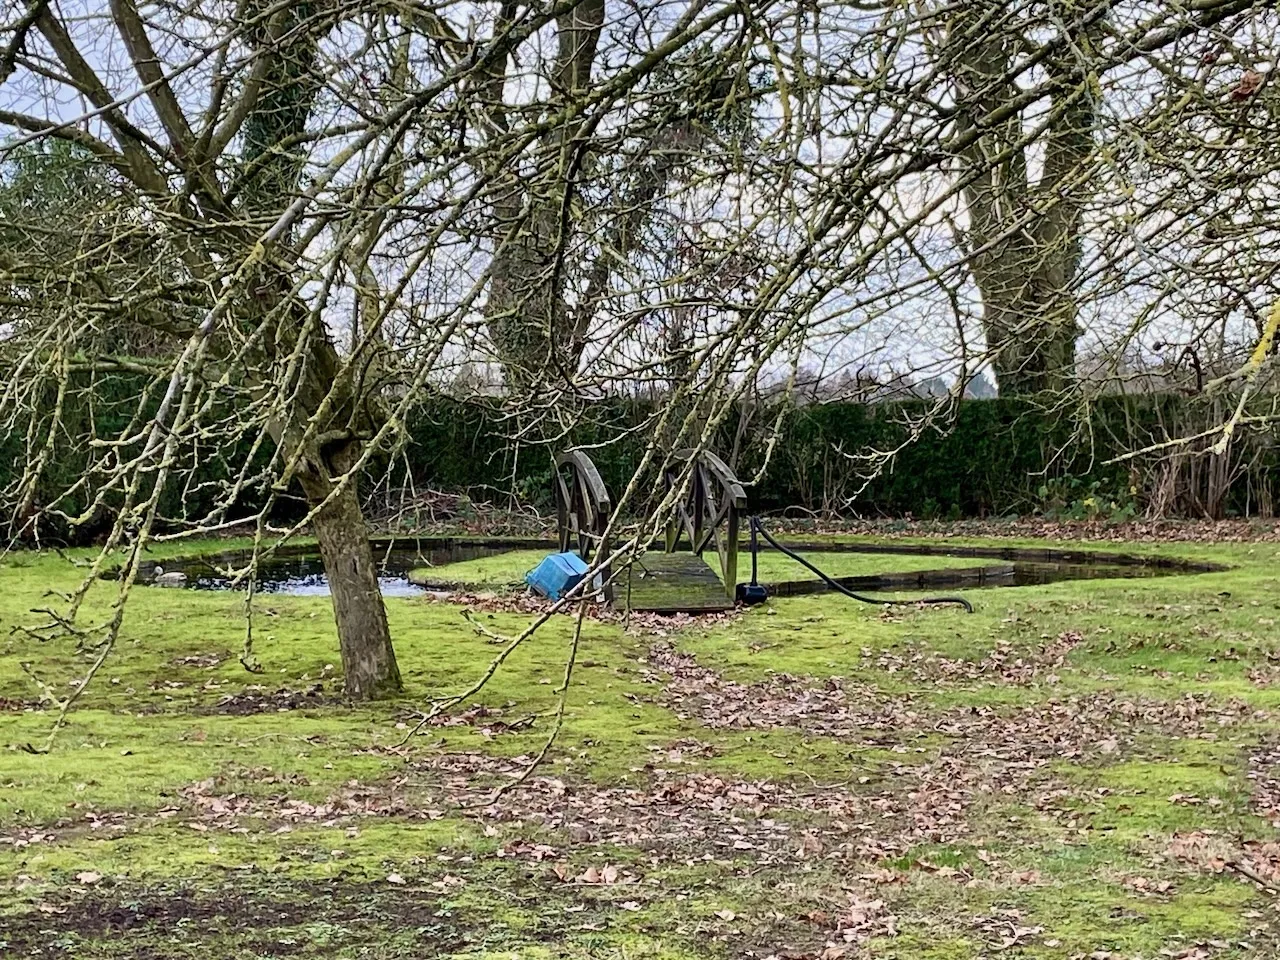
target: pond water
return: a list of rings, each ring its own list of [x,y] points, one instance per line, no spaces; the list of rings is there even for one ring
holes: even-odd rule
[[[503,540],[463,540],[448,538],[402,539],[374,541],[374,558],[379,571],[379,583],[383,597],[402,597],[423,594],[427,589],[409,582],[408,575],[412,570],[493,556],[530,545],[529,541]],[[209,590],[234,589],[227,571],[245,567],[252,556],[249,550],[232,550],[183,558],[172,558],[141,565],[139,581],[156,586],[179,586],[190,589]],[[257,586],[259,592],[303,596],[329,596],[330,590],[318,550],[314,545],[289,545],[279,549],[269,558],[259,559]],[[180,583],[165,583],[166,573],[171,580],[174,574],[182,574],[186,579]]]
[[[836,577],[846,587],[865,592],[948,588],[967,589],[1045,584],[1069,580],[1146,577],[1211,571],[1220,567],[1163,557],[1151,557],[1083,551],[992,547],[947,547],[943,545],[798,543],[788,545],[802,553],[842,553],[884,555],[883,574]],[[382,595],[389,597],[415,596],[428,591],[407,578],[412,570],[495,556],[517,550],[555,550],[554,542],[525,539],[400,538],[373,542]],[[329,586],[315,545],[281,547],[271,558],[259,561],[258,591],[301,596],[328,596]],[[141,582],[159,585],[181,573],[186,580],[171,585],[203,590],[224,590],[233,588],[227,570],[246,566],[251,555],[246,550],[231,551],[145,563],[140,572]],[[773,596],[799,595],[829,589],[818,579],[776,580],[768,584]],[[895,573],[892,555],[946,557],[951,566]],[[750,556],[744,549],[738,558],[742,580],[749,574]],[[974,565],[955,566],[955,559],[973,558]],[[448,581],[447,571],[441,571],[441,581]]]
[[[1224,568],[1216,564],[1187,561],[1177,558],[1063,549],[892,544],[808,544],[786,544],[803,555],[817,550],[886,556],[884,567],[892,569],[891,555],[923,556],[993,562],[862,576],[835,577],[844,587],[857,591],[964,589],[1040,585],[1075,580],[1140,578],[1216,571]],[[827,591],[829,587],[819,579],[800,579],[768,584],[772,595],[785,596]]]

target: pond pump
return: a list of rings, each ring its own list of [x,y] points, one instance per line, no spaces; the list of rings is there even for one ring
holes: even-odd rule
[[[876,598],[859,594],[833,578],[795,551],[783,545],[768,533],[757,516],[751,516],[749,520],[752,572],[751,583],[739,584],[736,589],[736,598],[745,605],[759,604],[768,598],[768,589],[758,582],[757,565],[758,542],[757,534],[777,550],[796,561],[819,577],[831,588],[857,601],[879,605],[934,605],[951,604],[963,606],[967,612],[973,613],[972,603],[960,597],[929,597],[916,600]]]
[[[756,605],[765,602],[768,598],[768,591],[766,587],[758,582],[758,543],[757,538],[758,518],[752,515],[749,519],[751,562],[751,583],[740,583],[736,585],[736,600],[746,606]]]

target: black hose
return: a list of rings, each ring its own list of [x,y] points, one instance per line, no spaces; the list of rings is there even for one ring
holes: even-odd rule
[[[757,530],[759,525],[756,517],[752,516],[749,521],[751,560],[751,585],[758,585],[758,570],[757,557],[758,553]]]
[[[752,516],[749,521],[752,533],[753,569],[753,582],[755,582],[755,550],[754,535],[757,531],[773,547],[813,572],[833,589],[855,600],[869,604],[906,606],[920,604],[932,605],[947,604],[957,604],[963,606],[969,614],[973,612],[972,604],[965,599],[958,597],[932,597],[915,600],[901,599],[884,599],[869,597],[851,590],[831,577],[802,556],[774,539],[763,527],[758,517]]]

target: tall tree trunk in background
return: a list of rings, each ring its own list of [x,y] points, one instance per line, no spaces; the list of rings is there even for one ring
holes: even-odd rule
[[[568,248],[563,233],[572,227],[563,215],[577,189],[576,168],[581,158],[574,155],[573,125],[559,125],[548,134],[535,158],[541,168],[527,181],[511,170],[500,181],[501,198],[494,206],[497,236],[485,313],[511,394],[518,396],[559,370],[573,374],[580,352],[564,300],[564,270],[559,262]],[[558,96],[570,102],[587,89],[605,19],[605,0],[584,0],[557,18],[557,53],[548,78]],[[494,136],[500,136],[507,126],[504,99],[505,70],[498,68],[487,79],[487,111]]]
[[[491,333],[500,358],[508,391],[515,396],[523,396],[538,383],[545,382],[558,366],[570,373],[576,366],[577,354],[568,335],[564,297],[563,271],[557,269],[560,202],[555,200],[530,197],[526,205],[508,207],[499,225],[509,231],[494,256],[485,311]]]
[[[1027,135],[1020,113],[992,125],[959,154],[968,219],[967,244],[971,251],[970,268],[983,300],[983,323],[1001,396],[1061,390],[1074,375],[1076,342],[1080,334],[1074,286],[1080,265],[1082,208],[1089,194],[1088,167],[1094,144],[1096,108],[1088,70],[1075,57],[1087,50],[1100,18],[1076,28],[1069,44],[1045,64],[1054,83],[1048,129],[1033,143],[1043,148],[1043,170],[1036,184],[1028,182]],[[1020,43],[1007,21],[1011,16],[1002,0],[965,4],[950,30],[955,59],[952,67],[960,99],[959,123],[961,131],[973,129],[975,118],[990,114],[1014,100],[1020,91],[1012,76]]]
[[[694,100],[656,125],[650,138],[617,174],[617,192],[604,211],[576,212],[579,168],[584,159],[576,154],[577,125],[556,126],[540,143],[538,172],[526,178],[505,170],[494,206],[495,244],[485,315],[510,394],[521,397],[549,380],[567,380],[576,373],[591,319],[609,293],[620,264],[638,248],[646,225],[679,167],[706,142],[705,115],[721,108],[733,92],[735,80],[729,77],[693,91]],[[585,0],[557,19],[557,55],[549,70],[551,87],[567,101],[583,95],[588,89],[605,18],[605,0]],[[485,104],[490,129],[499,136],[507,123],[501,95],[507,78],[496,71],[487,78]],[[593,255],[566,265],[567,257],[579,256],[587,230],[581,220],[594,214],[591,224]],[[572,307],[566,300],[566,288],[574,292]]]

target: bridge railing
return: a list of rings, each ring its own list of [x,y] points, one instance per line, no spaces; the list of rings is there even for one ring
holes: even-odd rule
[[[608,549],[605,534],[612,508],[611,498],[593,462],[584,451],[561,452],[555,459],[554,489],[556,502],[560,552],[576,552],[588,564],[597,556],[607,555]],[[606,600],[612,600],[612,587],[609,583],[609,570],[605,569],[599,572],[605,587]]]
[[[674,453],[675,462],[666,471],[665,481],[668,492],[679,484],[686,465],[692,461],[692,475],[686,496],[676,505],[666,530],[666,550],[673,553],[678,549],[682,536],[687,537],[692,552],[700,556],[708,546],[714,546],[719,558],[722,578],[728,597],[734,598],[737,579],[738,544],[741,521],[747,506],[745,491],[730,467],[714,454],[687,449]]]

